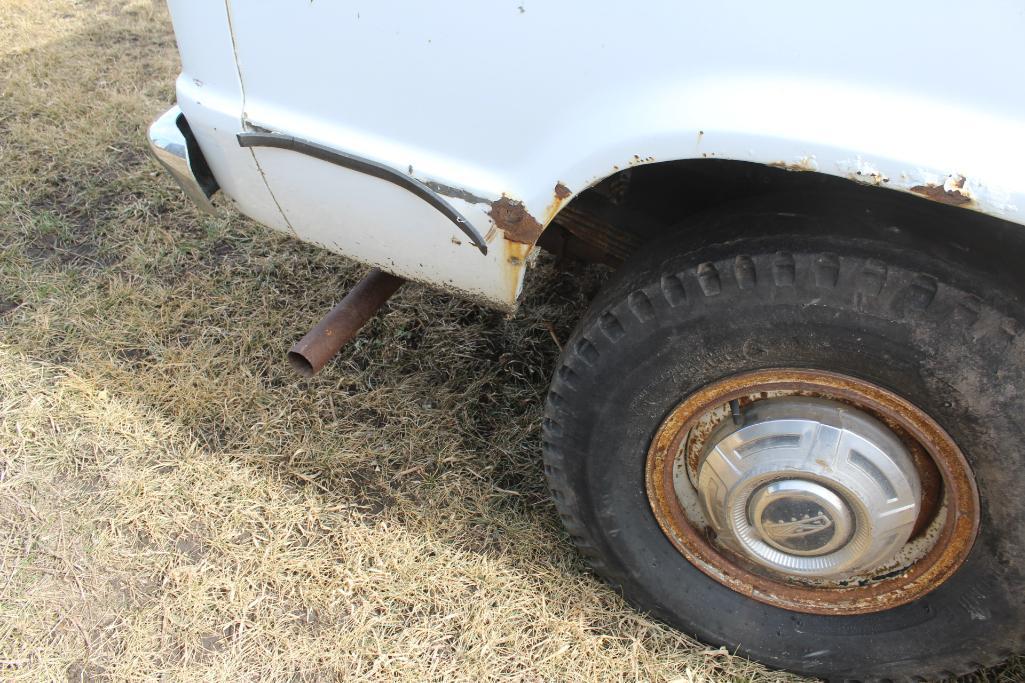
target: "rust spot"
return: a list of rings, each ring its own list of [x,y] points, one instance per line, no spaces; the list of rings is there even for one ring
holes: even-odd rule
[[[507,289],[509,301],[514,302],[518,295],[524,269],[524,265],[532,249],[532,245],[513,241],[507,239],[502,241],[504,257],[500,262]]]
[[[961,206],[972,203],[973,199],[965,186],[967,181],[964,176],[957,175],[948,177],[942,185],[931,184],[919,185],[910,188],[911,192],[918,194],[931,200],[950,205]]]
[[[544,221],[545,225],[550,223],[563,206],[567,198],[573,193],[568,187],[559,181],[554,187],[553,198],[549,205],[546,207]]]
[[[522,202],[514,200],[504,195],[500,198],[491,203],[488,213],[498,228],[503,231],[506,240],[528,244],[533,244],[542,231],[542,226],[526,209]]]
[[[635,153],[628,163],[628,166],[633,166],[646,164],[655,162],[655,157],[653,156],[642,157]]]

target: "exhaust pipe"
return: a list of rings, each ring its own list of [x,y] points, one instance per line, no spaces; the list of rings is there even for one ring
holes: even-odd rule
[[[310,377],[317,373],[345,344],[352,340],[365,324],[402,285],[406,280],[380,270],[374,267],[319,323],[289,350],[288,359],[293,368],[303,376]]]

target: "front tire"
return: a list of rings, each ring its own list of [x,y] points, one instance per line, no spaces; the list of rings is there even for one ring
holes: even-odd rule
[[[931,254],[931,249],[898,249],[884,241],[843,235],[840,227],[824,237],[819,220],[796,214],[761,214],[756,217],[739,214],[717,217],[724,233],[773,234],[693,249],[682,234],[652,246],[626,264],[582,319],[559,361],[546,406],[544,425],[545,470],[558,510],[571,537],[598,573],[640,609],[689,634],[777,668],[835,679],[934,679],[963,674],[997,663],[1021,649],[1025,627],[1025,482],[1021,466],[1025,416],[1025,360],[1019,335],[1022,313],[986,273]],[[954,573],[913,601],[863,612],[787,608],[751,597],[696,567],[661,528],[646,487],[646,463],[652,441],[666,417],[688,396],[727,378],[773,368],[836,373],[890,391],[932,418],[960,448],[978,488],[978,527]]]

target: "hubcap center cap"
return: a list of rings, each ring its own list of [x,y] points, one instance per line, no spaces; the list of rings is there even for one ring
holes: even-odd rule
[[[853,513],[845,502],[830,489],[811,481],[800,479],[789,479],[764,485],[752,495],[749,504],[749,516],[752,526],[763,541],[781,551],[801,556],[816,556],[828,554],[846,543],[849,539],[854,527]]]

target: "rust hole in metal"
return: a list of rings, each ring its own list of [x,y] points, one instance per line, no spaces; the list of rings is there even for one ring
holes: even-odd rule
[[[523,203],[503,195],[501,198],[492,202],[488,212],[497,227],[502,230],[506,240],[522,243],[532,244],[542,232],[542,226],[534,217],[530,215]]]
[[[979,525],[978,492],[965,457],[943,429],[917,407],[889,391],[864,381],[828,372],[780,369],[750,372],[721,380],[698,390],[670,412],[655,435],[647,458],[646,481],[649,501],[660,526],[677,549],[698,569],[723,585],[759,601],[782,608],[814,614],[858,614],[885,610],[913,601],[946,581],[962,564],[972,547]],[[827,396],[867,410],[890,426],[909,447],[923,480],[923,508],[914,533],[919,534],[933,520],[940,530],[928,551],[907,567],[875,577],[872,581],[825,587],[775,579],[757,572],[746,560],[719,548],[703,528],[695,528],[681,506],[674,489],[673,465],[683,446],[686,467],[692,466],[693,451],[689,439],[706,440],[715,426],[701,422],[703,417],[731,401],[750,402],[777,394]]]

